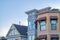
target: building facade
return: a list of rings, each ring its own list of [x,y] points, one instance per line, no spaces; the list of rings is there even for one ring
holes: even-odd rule
[[[13,24],[7,34],[7,38],[6,36],[7,40],[60,40],[60,10],[56,9],[51,9],[51,7],[47,7],[39,10],[34,9],[26,12],[26,13],[28,16],[28,26],[29,27],[20,25],[14,24]]]
[[[42,12],[39,12],[39,14],[35,23],[36,25],[37,23],[37,36],[36,40],[60,40],[60,11],[57,9],[50,9],[50,10]]]
[[[31,10],[25,13],[28,14],[28,33],[27,31],[28,36],[28,40],[34,40],[36,36],[37,32],[36,30],[37,30],[35,26],[35,21],[37,17],[37,11],[37,10],[35,9]]]
[[[28,40],[34,40],[37,36],[37,24],[35,24],[35,22],[39,14],[38,12],[41,12],[50,10],[50,7],[49,7],[39,10],[34,9],[26,12],[26,13],[28,16],[28,33],[27,31],[28,36]]]
[[[16,24],[12,24],[11,28],[10,29],[7,34],[6,38],[8,39],[6,40],[27,40],[27,26],[20,25]]]

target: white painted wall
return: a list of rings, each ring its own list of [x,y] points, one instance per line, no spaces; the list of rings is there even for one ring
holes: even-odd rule
[[[12,25],[11,30],[8,35],[10,36],[13,35],[19,35],[20,34],[14,26],[13,27]]]
[[[17,40],[15,39],[20,40],[27,40],[27,38],[21,37],[23,38],[19,37],[22,36],[20,34],[14,26],[12,26],[10,31],[7,37],[7,40]]]

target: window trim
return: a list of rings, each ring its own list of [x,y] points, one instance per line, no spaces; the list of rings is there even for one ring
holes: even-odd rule
[[[42,20],[39,22],[44,21],[45,21],[45,23],[44,25],[41,25],[40,26],[40,31],[46,31],[46,28],[44,30],[41,30],[41,26],[44,26],[45,25],[45,28],[46,26],[46,20]]]
[[[57,30],[57,23],[58,20],[56,19],[50,19],[50,20],[51,30],[52,30]],[[57,21],[56,22],[55,24],[53,24],[51,22],[53,20]],[[52,26],[54,25],[56,25],[54,27],[56,28],[53,29]]]

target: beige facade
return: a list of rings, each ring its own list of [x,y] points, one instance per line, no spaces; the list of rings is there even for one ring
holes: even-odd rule
[[[53,35],[57,36],[58,34],[58,39],[60,40],[60,13],[58,12],[48,12],[38,15],[37,20],[38,20],[37,23],[37,37],[40,35],[47,35],[47,39],[46,37],[47,40],[51,40],[51,35]],[[57,29],[55,30],[51,30],[51,25],[50,21],[51,17],[50,19],[51,16],[54,17],[58,18],[57,19]],[[46,22],[46,30],[44,31],[40,31],[40,21],[42,17],[42,20],[44,16],[46,19],[45,18]]]

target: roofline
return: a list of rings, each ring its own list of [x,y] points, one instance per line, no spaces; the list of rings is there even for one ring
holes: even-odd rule
[[[6,36],[7,37],[11,30],[11,27],[14,26],[15,27],[18,32],[19,32],[16,27],[13,25],[15,24],[12,24]],[[19,33],[19,34],[20,34],[21,33]]]
[[[29,26],[17,24],[13,24],[13,25],[17,25],[24,26],[28,27]]]
[[[34,9],[30,10],[24,13],[29,14],[33,12],[38,12],[38,10],[37,9]]]
[[[41,9],[37,12],[42,12],[46,11],[51,10],[51,7],[47,7],[42,9]]]
[[[44,12],[39,12],[38,15],[48,13],[60,13],[59,9],[58,11],[55,11],[51,9],[52,10],[42,11]]]
[[[24,13],[29,14],[33,12],[37,12],[38,13],[46,10],[50,10],[51,8],[52,7],[47,7],[39,10],[35,9],[33,9]]]
[[[13,24],[12,24],[7,33],[6,36],[7,37],[10,31]]]

